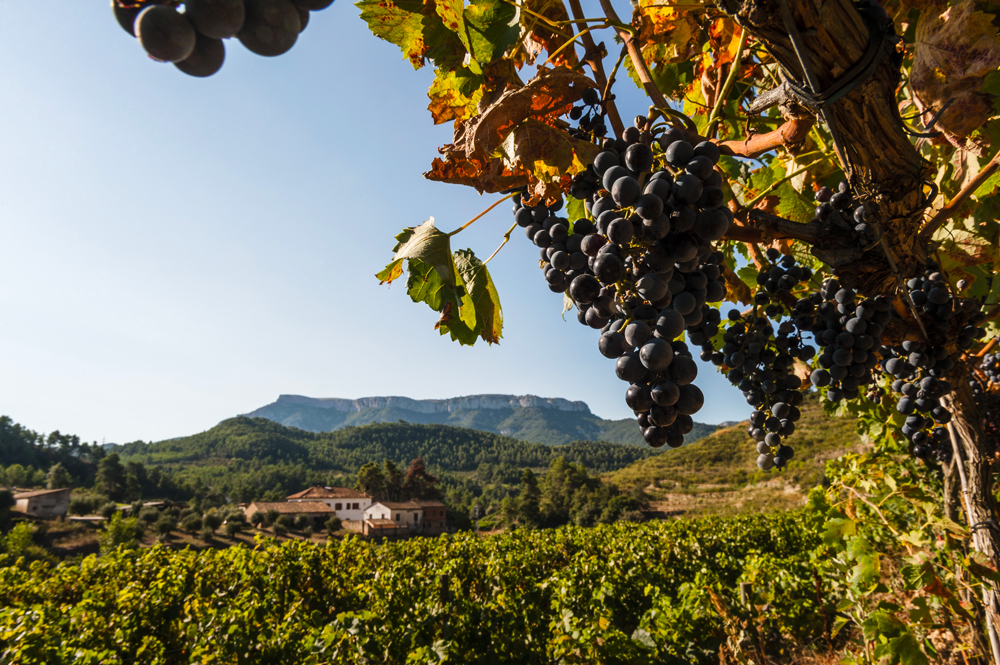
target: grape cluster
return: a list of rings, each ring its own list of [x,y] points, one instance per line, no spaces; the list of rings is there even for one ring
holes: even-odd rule
[[[974,300],[955,297],[948,283],[936,264],[929,263],[923,275],[906,281],[907,298],[916,309],[928,339],[921,341],[907,340],[898,345],[880,348],[883,372],[893,379],[890,389],[899,396],[895,409],[907,417],[902,433],[911,443],[911,454],[920,459],[935,458],[943,462],[949,462],[952,452],[948,430],[944,427],[952,416],[939,400],[953,390],[945,376],[956,365],[947,348],[953,341],[960,351],[968,349],[986,334],[978,325],[982,320],[981,305]]]
[[[814,221],[833,221],[846,229],[852,228],[862,244],[868,245],[877,240],[877,234],[863,205],[856,205],[848,181],[843,179],[838,185],[838,189],[835,193],[830,187],[823,187],[816,191],[815,198],[818,204],[814,214]]]
[[[799,300],[793,308],[793,313],[802,328],[811,331],[822,348],[818,361],[819,368],[812,372],[810,379],[815,387],[828,387],[827,398],[833,402],[857,397],[861,388],[871,385],[874,378],[872,372],[878,365],[879,358],[877,352],[882,345],[882,335],[885,326],[892,317],[890,300],[883,295],[859,300],[855,290],[843,287],[837,279],[827,279],[818,292]]]
[[[911,443],[911,454],[920,459],[926,459],[932,456],[943,462],[949,462],[951,454],[949,434],[944,426],[951,420],[951,414],[940,402],[940,398],[951,392],[952,386],[942,376],[955,365],[944,347],[932,346],[925,342],[908,340],[897,346],[882,348],[882,370],[894,379],[891,385],[892,392],[899,396],[895,409],[907,417],[901,432]]]
[[[742,314],[736,310],[730,311],[728,317],[733,324],[723,333],[721,350],[715,352],[709,340],[703,347],[703,357],[728,369],[727,378],[740,389],[749,404],[755,408],[751,415],[747,434],[757,443],[758,458],[756,463],[761,470],[784,467],[793,456],[793,449],[783,441],[792,434],[800,417],[798,406],[802,403],[801,380],[793,371],[795,359],[807,361],[815,355],[816,349],[805,343],[801,333],[792,320],[785,320],[775,329],[771,322],[784,312],[780,297],[802,282],[807,282],[813,274],[809,268],[796,265],[794,257],[772,248],[766,254],[768,262],[761,266],[757,280],[763,289],[756,294],[753,313]],[[757,316],[758,308],[763,308],[766,316]]]
[[[596,89],[587,88],[583,91],[581,105],[573,107],[569,114],[571,120],[578,121],[578,128],[569,128],[568,133],[576,138],[587,139],[594,137],[603,138],[607,133],[607,127],[603,119],[604,111],[602,107],[600,94]],[[644,125],[646,118],[642,118]]]
[[[575,178],[570,193],[584,200],[596,223],[581,218],[572,222],[554,215],[560,208],[515,203],[515,220],[542,252],[542,268],[551,291],[565,291],[578,307],[578,320],[602,332],[597,345],[601,354],[616,361],[616,376],[630,384],[624,400],[635,413],[644,438],[651,446],[680,446],[693,425],[692,415],[702,408],[705,396],[693,382],[699,370],[686,343],[677,339],[687,329],[693,340],[718,333],[719,312],[706,304],[724,299],[723,256],[711,244],[725,235],[732,222],[732,214],[723,206],[722,178],[714,169],[721,153],[710,141],[691,146],[676,129],[654,135],[639,128],[648,124],[642,116],[617,139],[606,139],[589,169]]]
[[[973,299],[963,298],[955,298],[947,281],[936,265],[932,263],[928,267],[923,276],[908,280],[906,285],[910,302],[921,312],[921,319],[932,340],[943,344],[954,336],[959,350],[969,350],[977,340],[981,340],[985,335],[985,330],[976,326],[984,320],[981,310],[982,305]]]
[[[264,56],[276,56],[287,52],[295,43],[299,34],[308,24],[310,12],[324,9],[332,4],[333,0],[183,0],[183,11],[179,11],[180,0],[112,0],[111,6],[118,22],[125,31],[134,36],[152,59],[172,63],[181,71],[194,77],[208,77],[220,70],[226,57],[223,39],[235,37],[251,52]]]
[[[519,193],[514,198],[514,215],[516,223],[525,229],[526,236],[540,249],[540,262],[546,281],[553,292],[560,293],[565,292],[573,279],[587,271],[588,258],[582,251],[583,240],[595,230],[593,223],[584,218],[572,223],[566,218],[557,216],[562,207],[562,202],[549,206],[542,204],[531,206],[525,206]]]
[[[980,366],[981,371],[988,381],[1000,386],[1000,351],[983,356]]]

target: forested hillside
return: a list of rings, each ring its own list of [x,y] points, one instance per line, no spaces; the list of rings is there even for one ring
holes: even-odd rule
[[[247,414],[251,417],[263,417],[287,426],[315,432],[329,432],[352,426],[401,421],[416,424],[441,424],[484,431],[534,443],[558,445],[577,440],[600,441],[646,446],[634,419],[606,420],[593,414],[581,402],[582,409],[572,410],[541,406],[520,406],[512,408],[455,408],[445,411],[418,410],[390,402],[400,398],[368,398],[374,405],[349,411],[320,406],[326,401],[283,395],[275,402]],[[687,440],[694,441],[717,429],[714,425],[697,423]]]
[[[364,464],[389,460],[402,467],[421,456],[430,471],[441,476],[445,486],[456,485],[473,492],[473,485],[519,483],[524,468],[546,468],[557,456],[582,465],[592,472],[608,472],[659,454],[661,450],[606,442],[576,441],[559,447],[537,444],[475,430],[439,425],[418,425],[403,423],[380,423],[319,434],[286,427],[262,418],[238,417],[224,421],[208,431],[186,437],[151,444],[137,443],[116,447],[123,459],[165,468],[183,478],[194,479],[240,501],[260,497],[267,491],[273,499],[313,484],[354,484],[354,475]]]

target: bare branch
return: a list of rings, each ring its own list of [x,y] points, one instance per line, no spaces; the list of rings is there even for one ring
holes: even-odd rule
[[[600,0],[602,8],[610,21],[615,24],[619,35],[627,48],[630,58],[647,94],[657,107],[669,107],[667,100],[659,89],[654,80],[641,52],[641,46],[633,33],[617,26],[623,25],[610,0]],[[579,0],[569,0],[573,2]]]
[[[718,141],[723,154],[753,158],[781,146],[802,143],[815,123],[815,118],[811,117],[790,119],[773,131],[762,134],[756,134],[743,140]]]
[[[583,59],[591,69],[600,90],[606,90],[608,86],[608,80],[605,74],[602,58],[601,49],[596,45],[592,36],[589,32],[585,32],[581,37],[586,52]],[[606,100],[605,107],[609,121],[616,136],[621,136],[624,130],[624,126],[616,106],[612,100]],[[574,19],[579,21],[585,18],[581,5],[579,0],[568,0]]]
[[[758,209],[749,209],[745,208],[735,213],[738,224],[734,224],[726,236],[727,239],[751,243],[760,243],[778,239],[794,239],[817,245],[824,236],[825,224],[821,222],[798,223]]]

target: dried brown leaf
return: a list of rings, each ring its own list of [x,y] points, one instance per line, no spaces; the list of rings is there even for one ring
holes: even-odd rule
[[[975,0],[965,0],[939,12],[927,10],[921,14],[916,30],[915,52],[910,81],[920,110],[929,110],[927,118],[951,102],[933,128],[941,131],[949,143],[959,147],[966,146],[968,137],[983,125],[993,112],[991,98],[981,92],[985,76],[1000,67],[1000,41],[992,21],[993,15],[978,11]]]

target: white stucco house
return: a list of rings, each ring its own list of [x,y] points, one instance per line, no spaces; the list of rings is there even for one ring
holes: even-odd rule
[[[390,520],[400,525],[406,525],[411,528],[419,529],[423,519],[424,507],[413,501],[398,502],[380,501],[372,504],[364,513],[364,520]]]
[[[314,486],[287,497],[287,502],[322,502],[329,506],[341,520],[361,520],[365,518],[366,510],[374,503],[374,498],[366,493],[353,489],[341,487]]]

